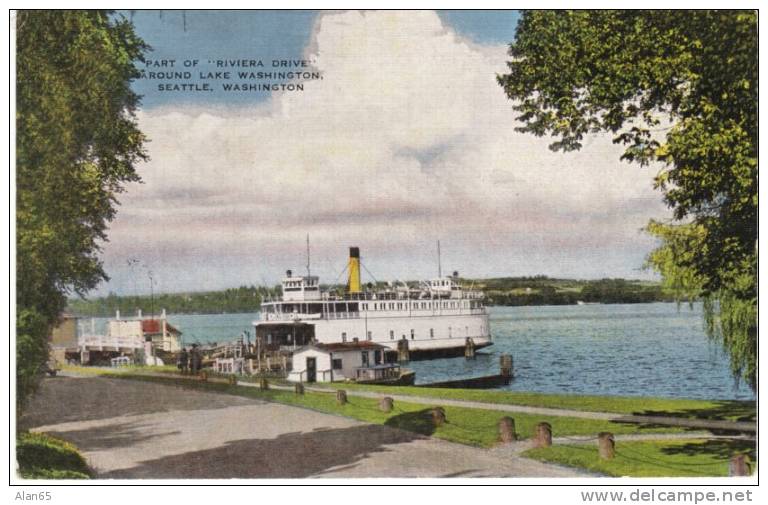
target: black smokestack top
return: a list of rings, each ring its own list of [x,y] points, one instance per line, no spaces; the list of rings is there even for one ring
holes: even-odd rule
[[[358,258],[359,260],[360,256],[359,247],[350,247],[350,253],[349,251],[350,258]]]

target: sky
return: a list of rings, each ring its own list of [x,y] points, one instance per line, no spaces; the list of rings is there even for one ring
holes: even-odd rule
[[[286,269],[306,270],[306,236],[311,242],[311,271],[325,282],[341,281],[349,246],[360,246],[365,278],[380,280],[432,278],[438,273],[436,242],[441,241],[442,272],[458,271],[465,277],[544,275],[573,278],[655,278],[641,266],[656,242],[640,230],[650,218],[664,219],[670,215],[652,185],[659,166],[642,167],[618,161],[622,150],[606,134],[589,137],[581,151],[563,154],[548,150],[549,139],[519,133],[512,105],[495,80],[503,72],[518,16],[515,11],[455,11],[313,12],[309,11],[185,12],[137,11],[130,13],[139,35],[154,48],[134,88],[144,96],[137,123],[148,138],[149,161],[136,167],[144,183],[128,185],[102,255],[110,279],[95,294],[149,293],[151,270],[155,292],[193,291],[278,282]],[[302,84],[303,90],[224,91],[224,83]],[[239,79],[236,73],[289,71],[311,72],[312,78]],[[159,84],[209,85],[205,91],[159,91]],[[221,68],[215,63],[242,60],[263,65],[247,68]],[[199,73],[231,71],[230,78],[201,78]],[[273,68],[273,62],[304,62],[306,67]],[[160,72],[182,72],[166,79]]]

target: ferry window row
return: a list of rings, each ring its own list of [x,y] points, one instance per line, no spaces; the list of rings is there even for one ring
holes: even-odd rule
[[[480,303],[475,301],[469,302],[448,301],[438,302],[428,301],[430,302],[418,301],[410,304],[401,302],[365,303],[361,304],[361,309],[364,311],[372,310],[376,311],[381,310],[409,310],[430,309],[435,309],[442,308],[446,309],[469,308],[480,308]]]
[[[369,330],[366,333],[366,340],[371,341],[373,340],[373,332]],[[390,340],[395,340],[396,336],[394,330],[389,330],[389,336]],[[448,326],[448,338],[453,338],[453,330],[452,326]],[[435,333],[434,328],[429,328],[429,334],[430,338],[435,339]],[[410,339],[413,340],[415,339],[416,335],[415,329],[410,329]],[[342,331],[341,336],[342,342],[347,342],[347,333]],[[466,332],[468,336],[469,333],[469,327],[466,327]],[[406,338],[406,335],[402,335],[401,339],[402,338]]]

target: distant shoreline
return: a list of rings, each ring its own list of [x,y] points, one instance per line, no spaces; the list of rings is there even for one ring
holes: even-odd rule
[[[628,304],[676,301],[674,293],[666,289],[659,282],[619,279],[581,280],[549,278],[545,276],[513,277],[486,279],[462,279],[463,283],[484,291],[487,306],[559,306],[583,304]],[[269,287],[252,285],[216,291],[183,293],[163,293],[152,295],[110,295],[93,299],[70,299],[68,312],[85,317],[111,317],[119,310],[123,315],[134,314],[140,309],[143,314],[160,313],[163,308],[169,313],[189,315],[196,314],[233,314],[258,312],[262,300],[279,297],[279,286]],[[343,289],[343,286],[322,286],[331,289]]]
[[[257,307],[252,310],[225,312],[208,311],[202,312],[165,312],[169,316],[175,316],[179,315],[190,316],[203,316],[237,314],[255,314],[260,312],[260,308]],[[592,302],[585,304],[585,306],[606,305],[636,305],[654,303],[676,303],[676,300],[659,300],[655,301],[619,302]],[[512,305],[488,304],[487,307],[552,307],[575,306],[581,306],[577,303],[557,304],[545,304],[526,304]],[[80,313],[70,310],[71,314],[77,317],[86,318],[110,318],[115,316],[115,312],[105,313]],[[122,316],[132,317],[136,313],[128,312],[126,313],[121,311]],[[144,317],[150,316],[151,312],[143,312]],[[686,299],[682,303],[689,303]],[[155,316],[160,315],[156,311]]]

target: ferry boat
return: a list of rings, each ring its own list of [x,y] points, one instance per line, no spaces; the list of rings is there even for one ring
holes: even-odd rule
[[[344,292],[321,288],[318,277],[310,275],[296,275],[289,269],[281,284],[282,295],[279,300],[264,301],[261,306],[260,320],[254,322],[256,341],[264,350],[287,351],[315,343],[322,344],[364,342],[379,344],[387,348],[388,361],[402,361],[440,357],[460,356],[491,345],[488,311],[483,302],[483,292],[462,287],[457,271],[451,276],[444,276],[410,285],[402,282],[362,286],[360,278],[360,252],[358,247],[351,247],[348,262],[348,282]]]

